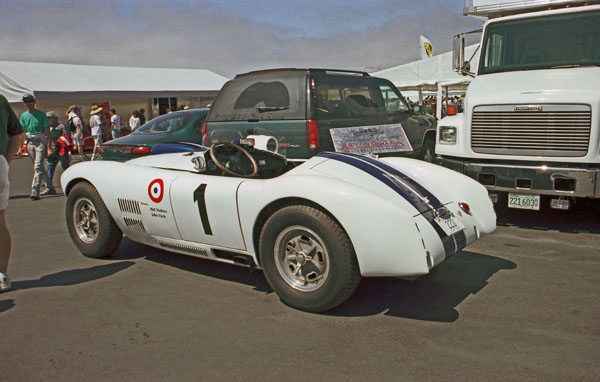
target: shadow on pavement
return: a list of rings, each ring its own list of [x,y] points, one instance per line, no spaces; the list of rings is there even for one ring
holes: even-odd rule
[[[15,306],[14,301],[11,299],[7,299],[9,300],[1,300],[0,303],[0,314],[4,312],[9,310]]]
[[[261,271],[251,270],[247,268],[191,256],[166,251],[134,242],[124,237],[118,250],[110,257],[106,260],[125,260],[141,258],[154,262],[202,275],[250,286],[256,290],[262,292],[271,293],[272,291]]]
[[[366,278],[362,280],[357,290],[352,297],[343,304],[326,314],[336,316],[365,316],[383,313],[390,316],[437,322],[453,322],[457,320],[459,315],[456,307],[469,296],[482,290],[488,283],[488,279],[500,270],[516,268],[516,263],[496,257],[466,251],[462,251],[448,259],[432,270],[430,274],[421,277],[414,281],[409,281],[392,278]]]
[[[75,285],[107,277],[130,267],[136,263],[129,261],[123,261],[102,265],[94,266],[89,268],[75,269],[63,271],[48,275],[43,276],[36,280],[12,281],[13,290],[21,290],[35,288],[45,287],[68,286]]]
[[[324,314],[335,316],[366,316],[384,313],[391,316],[438,322],[452,322],[457,320],[458,314],[456,307],[469,296],[483,289],[494,274],[503,269],[516,269],[516,263],[496,257],[466,251],[462,251],[443,262],[430,273],[414,281],[409,281],[393,278],[364,278],[355,293],[344,304]],[[119,249],[109,260],[123,260],[141,258],[194,273],[251,286],[258,292],[273,293],[261,271],[251,272],[246,268],[173,253],[136,243],[124,238]]]
[[[9,198],[9,200],[25,199],[29,199],[30,198],[30,194],[26,194],[28,195],[11,195]]]

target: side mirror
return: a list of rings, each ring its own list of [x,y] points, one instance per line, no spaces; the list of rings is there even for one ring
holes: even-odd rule
[[[455,35],[453,38],[453,56],[452,54],[453,71],[457,72],[462,74],[464,63],[465,62],[464,57],[464,38],[460,35]]]

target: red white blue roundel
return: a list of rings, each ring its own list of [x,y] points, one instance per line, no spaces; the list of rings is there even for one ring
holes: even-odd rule
[[[154,179],[149,185],[148,189],[148,193],[150,198],[153,202],[158,203],[162,201],[164,190],[164,184],[162,179]]]

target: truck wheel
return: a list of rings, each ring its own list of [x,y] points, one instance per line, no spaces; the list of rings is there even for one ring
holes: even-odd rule
[[[74,243],[83,255],[93,258],[101,258],[111,255],[119,246],[123,235],[121,231],[114,221],[97,191],[91,184],[83,182],[74,186],[68,196],[66,206],[66,221],[69,233]]]
[[[421,160],[432,163],[435,157],[435,140],[431,138],[426,138],[421,149],[419,157]]]
[[[291,205],[278,210],[266,222],[260,236],[259,247],[261,262],[267,281],[283,302],[292,307],[309,312],[321,312],[331,309],[345,301],[355,290],[360,280],[360,273],[353,247],[347,235],[337,222],[318,209],[304,205]]]

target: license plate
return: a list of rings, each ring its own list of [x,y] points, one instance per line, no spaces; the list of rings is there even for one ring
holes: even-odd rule
[[[508,196],[508,207],[511,208],[525,209],[534,210],[540,210],[540,196],[538,195],[519,194],[509,193]]]
[[[463,224],[458,220],[451,217],[446,219],[439,217],[433,218],[436,222],[448,236],[461,231],[465,228]]]

